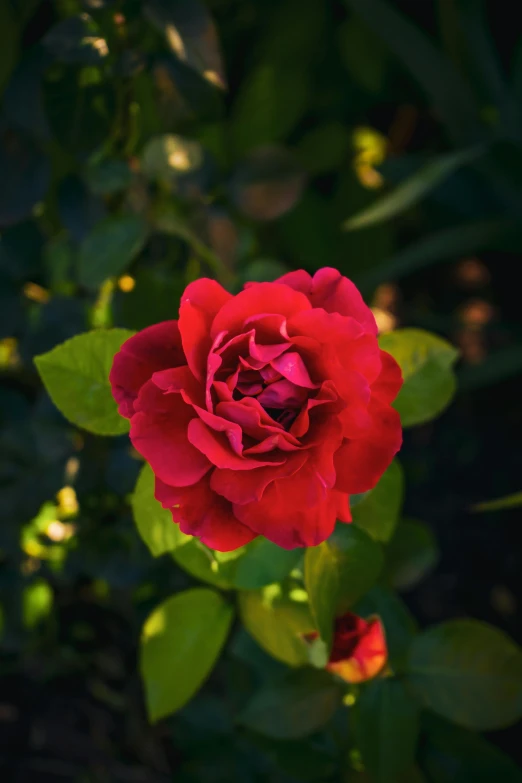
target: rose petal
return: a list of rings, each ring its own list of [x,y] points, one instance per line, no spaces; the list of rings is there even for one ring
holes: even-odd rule
[[[385,403],[389,403],[393,402],[401,388],[403,381],[401,368],[392,356],[386,352],[381,350],[380,352],[382,365],[381,373],[373,384],[371,390],[373,396]]]
[[[226,436],[220,432],[211,428],[200,419],[196,418],[189,422],[188,429],[188,441],[201,452],[206,455],[212,464],[220,468],[229,468],[241,471],[247,471],[259,467],[282,464],[285,459],[276,460],[260,461],[240,456],[232,450]],[[223,431],[231,427],[230,422],[223,421]]]
[[[378,331],[374,316],[370,309],[365,303],[360,293],[354,284],[336,269],[325,267],[316,272],[313,279],[312,290],[309,297],[313,307],[321,307],[328,312],[333,312],[355,318],[363,327],[366,331],[377,336]]]
[[[119,407],[120,415],[130,418],[134,413],[134,403],[143,384],[150,379],[156,371],[185,364],[185,360],[177,321],[172,320],[153,325],[139,332],[127,340],[115,356],[109,377],[112,388],[112,393]]]
[[[257,399],[264,408],[286,409],[287,408],[300,408],[307,398],[307,390],[300,386],[297,386],[285,379],[275,382],[266,387],[258,396]]]
[[[399,414],[393,409],[377,400],[371,400],[368,410],[372,418],[372,424],[363,437],[356,439],[346,440],[335,454],[335,467],[337,476],[336,489],[351,494],[362,493],[374,487],[400,448],[402,441],[402,432]]]
[[[287,286],[274,283],[261,283],[239,293],[224,305],[216,316],[212,325],[211,336],[213,337],[223,330],[227,330],[232,334],[236,334],[243,328],[245,321],[254,314],[277,314],[289,317],[302,310],[310,309],[310,303],[304,295],[294,291]]]
[[[287,352],[271,361],[271,366],[277,370],[282,376],[296,385],[302,387],[310,389],[314,389],[318,388],[319,384],[314,383],[310,378],[308,371],[299,353],[288,351]]]
[[[187,440],[187,428],[190,421],[195,415],[193,409],[177,394],[163,394],[152,381],[148,381],[142,388],[135,404],[137,411],[131,420],[130,438],[135,448],[150,464],[155,474],[165,482],[174,486],[186,486],[196,483],[209,469],[211,465],[208,459]]]
[[[221,551],[231,551],[245,545],[258,535],[241,523],[234,517],[231,504],[211,490],[208,475],[205,478],[193,486],[180,489],[168,486],[156,477],[155,497],[166,508],[170,508],[175,522],[179,524],[181,530],[186,534],[196,536],[209,547]]]
[[[179,316],[179,324],[183,347],[188,364],[194,375],[201,380],[205,377],[207,357],[212,343],[209,335],[212,322],[215,316],[223,306],[234,298],[214,280],[203,278],[189,284],[182,295]]]
[[[290,456],[285,463],[279,466],[268,466],[239,474],[234,470],[217,468],[212,472],[210,483],[213,490],[233,503],[242,504],[250,503],[261,499],[266,488],[271,482],[283,477],[292,475],[300,469],[308,457],[306,453],[300,452]]]

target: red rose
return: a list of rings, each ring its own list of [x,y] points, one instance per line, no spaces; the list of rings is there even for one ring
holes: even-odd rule
[[[371,618],[367,621],[352,613],[348,612],[335,620],[334,634],[332,648],[326,669],[336,674],[347,682],[354,684],[366,681],[373,678],[383,669],[388,657],[384,630],[379,618]],[[307,635],[307,640],[312,641],[318,637],[317,633]]]
[[[372,489],[402,444],[399,414],[390,406],[402,383],[401,372],[393,358],[378,348],[376,321],[355,286],[334,269],[323,268],[312,277],[303,270],[287,274],[274,283],[250,283],[234,297],[213,280],[203,279],[191,283],[183,294],[178,319],[153,325],[130,338],[115,357],[109,380],[121,414],[131,420],[130,441],[151,465],[156,477],[156,497],[171,513],[183,532],[199,537],[206,545],[221,551],[234,550],[261,534],[284,548],[318,545],[332,533],[336,519],[350,522],[349,495]]]

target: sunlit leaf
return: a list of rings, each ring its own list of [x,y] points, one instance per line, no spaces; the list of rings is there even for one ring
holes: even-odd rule
[[[497,729],[510,725],[522,717],[522,650],[503,632],[489,625],[473,620],[453,620],[424,632],[415,638],[411,648],[409,660],[408,681],[427,708],[464,727],[481,731]]]
[[[241,620],[245,628],[264,650],[277,659],[291,666],[300,666],[308,663],[308,649],[303,636],[314,630],[314,623],[311,616],[306,594],[302,589],[295,595],[295,590],[286,585],[273,584],[256,591],[252,590],[238,593]]]
[[[108,379],[114,356],[121,346],[134,332],[123,329],[109,329],[93,331],[76,336],[57,346],[47,353],[35,357],[35,363],[44,384],[54,404],[70,422],[91,432],[102,435],[117,435],[127,432],[129,428],[129,421],[119,416]]]
[[[352,506],[352,517],[354,522],[373,538],[378,541],[386,542],[390,539],[394,532],[401,510],[404,491],[404,478],[402,469],[398,460],[394,460],[379,481],[375,488],[366,493],[361,501]]]
[[[391,354],[401,367],[404,383],[393,405],[400,413],[403,426],[408,427],[424,423],[438,416],[452,400],[456,387],[455,377],[452,367],[458,356],[457,350],[443,339],[431,333],[418,329],[404,328],[381,335],[379,339],[380,347]]]
[[[305,558],[305,583],[309,596],[311,609],[322,639],[328,647],[331,642],[335,617],[345,611],[363,596],[377,580],[383,563],[382,549],[368,534],[355,525],[338,524],[333,534],[329,539],[318,546],[307,548]]]
[[[53,592],[48,582],[43,579],[38,579],[33,582],[24,589],[22,606],[24,626],[29,629],[33,629],[51,613],[53,602]]]
[[[193,537],[185,535],[181,532],[178,525],[174,523],[171,512],[167,509],[163,509],[160,503],[154,498],[154,489],[155,479],[154,474],[149,465],[145,464],[141,470],[131,500],[134,518],[140,535],[154,557],[157,557],[187,543]]]
[[[195,694],[209,674],[226,640],[233,618],[233,609],[219,594],[207,588],[195,588],[177,594],[169,598],[154,610],[144,624],[140,648],[140,668],[144,682],[148,714],[151,721],[155,722],[161,718],[178,710]]]

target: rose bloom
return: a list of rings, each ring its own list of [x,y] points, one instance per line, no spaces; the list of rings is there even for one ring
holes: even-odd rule
[[[331,652],[326,669],[336,674],[347,682],[354,684],[366,681],[373,678],[383,669],[388,657],[384,630],[379,618],[370,618],[366,620],[352,613],[348,612],[335,620],[334,634]],[[317,633],[307,635],[306,639],[311,642],[318,637]]]
[[[322,268],[312,277],[305,271],[290,272],[273,283],[249,283],[234,297],[215,281],[203,278],[188,285],[181,299],[178,319],[150,326],[127,340],[115,357],[109,379],[121,415],[130,419],[130,438],[135,448],[150,464],[155,474],[155,495],[184,533],[199,537],[207,546],[224,552],[238,548],[260,534],[286,549],[317,545],[329,537],[337,521],[350,522],[349,494],[366,492],[376,484],[402,443],[400,417],[390,405],[402,385],[401,371],[393,358],[378,348],[376,321],[354,285],[333,268]]]

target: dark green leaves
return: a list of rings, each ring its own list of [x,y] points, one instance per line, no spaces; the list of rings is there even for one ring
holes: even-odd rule
[[[153,611],[145,623],[141,643],[141,670],[145,686],[146,699],[149,718],[153,722],[181,708],[199,688],[210,672],[225,642],[233,617],[233,610],[220,595],[207,588],[195,588],[175,595],[167,600]]]
[[[333,677],[324,671],[306,668],[287,672],[282,679],[268,684],[255,694],[239,717],[240,724],[261,734],[277,739],[295,739],[310,735],[326,724],[340,705],[341,691]]]
[[[285,550],[268,540],[260,537],[247,546],[243,555],[238,559],[234,577],[234,586],[240,589],[257,589],[273,583],[282,581],[298,563],[302,556],[302,551],[298,549],[290,550]]]
[[[123,344],[134,332],[123,329],[110,329],[93,331],[76,336],[46,353],[35,357],[35,363],[44,384],[55,405],[70,422],[91,432],[101,435],[118,435],[128,431],[129,425],[127,420],[119,416],[116,404],[112,396],[108,378],[114,356]]]
[[[386,553],[386,572],[393,587],[399,590],[409,589],[419,582],[437,563],[439,554],[436,540],[430,527],[423,522],[411,520],[405,520],[400,522],[393,537],[390,541]]]
[[[107,218],[98,224],[86,238],[81,245],[78,259],[78,275],[80,283],[90,288],[95,288],[109,277],[121,274],[140,252],[143,247],[147,237],[147,228],[145,222],[136,215],[122,215]]]
[[[458,356],[458,352],[447,342],[434,334],[418,329],[400,329],[384,334],[379,339],[380,347],[391,354],[399,364],[403,373],[404,383],[393,405],[401,415],[401,420],[404,427],[412,426],[427,422],[441,413],[450,402],[455,392],[455,379],[452,367]]]
[[[154,475],[149,465],[145,463],[139,475],[131,500],[134,519],[140,535],[154,557],[157,557],[178,547],[190,541],[191,537],[186,535],[181,532],[178,525],[173,522],[171,511],[164,509],[154,496]]]
[[[480,730],[491,730],[501,728],[515,722],[522,716],[522,650],[502,632],[488,625],[472,620],[455,620],[426,631],[414,640],[410,653],[408,679],[426,706],[443,717],[465,727]]]
[[[355,230],[371,226],[390,219],[400,214],[417,203],[440,184],[458,168],[476,159],[482,151],[482,147],[468,149],[442,156],[430,162],[396,187],[392,192],[383,196],[361,212],[348,219],[343,226],[345,230]]]
[[[381,678],[365,684],[361,688],[355,709],[356,719],[356,735],[364,763],[374,783],[403,783],[405,772],[413,766],[419,729],[419,709],[400,681],[392,678]]]
[[[404,476],[399,462],[394,460],[384,474],[375,488],[364,495],[361,501],[352,508],[353,521],[375,540],[384,542],[388,541],[393,534],[401,510],[404,490]]]
[[[357,526],[338,524],[332,536],[320,546],[308,548],[305,557],[305,583],[309,596],[311,609],[322,639],[329,646],[331,642],[334,620],[336,616],[346,610],[362,597],[374,583],[379,575],[383,561],[382,551],[379,545]]]

